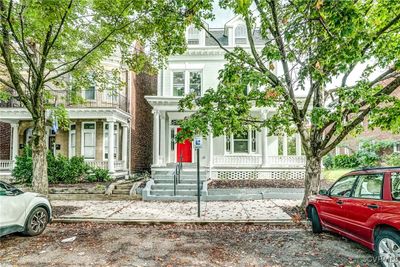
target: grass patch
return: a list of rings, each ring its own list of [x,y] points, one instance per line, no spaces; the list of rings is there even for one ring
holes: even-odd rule
[[[345,174],[353,170],[354,169],[330,169],[328,170],[326,169],[322,171],[322,179],[326,180],[330,182],[334,182],[339,178]]]

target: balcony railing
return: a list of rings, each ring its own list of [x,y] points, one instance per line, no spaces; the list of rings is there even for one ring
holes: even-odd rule
[[[262,163],[262,155],[226,155],[224,156],[214,156],[214,165],[219,166],[260,166]],[[274,167],[296,167],[305,166],[306,160],[304,156],[299,156],[289,155],[287,156],[267,156],[267,166]]]
[[[97,91],[90,94],[86,94],[86,91],[84,91],[77,97],[73,96],[64,90],[57,90],[51,92],[52,96],[48,101],[48,103],[55,104],[63,104],[67,107],[74,108],[72,107],[91,108],[117,108],[127,112],[129,111],[129,102],[126,96],[116,92],[112,93],[112,94],[104,91],[102,92]],[[20,100],[18,96],[14,96],[16,97],[12,97],[7,101],[0,101],[0,108],[13,108],[24,107]],[[90,96],[91,99],[85,99],[85,96]]]

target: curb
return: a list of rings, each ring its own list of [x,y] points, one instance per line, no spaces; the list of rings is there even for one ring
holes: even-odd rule
[[[129,219],[104,219],[100,218],[80,217],[75,217],[73,218],[55,218],[51,221],[54,223],[78,223],[85,222],[102,223],[117,224],[140,225],[169,224],[196,224],[200,225],[205,224],[246,224],[263,225],[286,226],[296,226],[304,225],[305,221],[301,221],[300,223],[296,223],[291,220],[229,220],[226,221],[222,220],[163,220]]]

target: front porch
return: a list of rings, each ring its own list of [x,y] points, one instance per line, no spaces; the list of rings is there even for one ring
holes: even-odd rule
[[[302,150],[300,136],[296,134],[291,135],[285,134],[278,136],[269,136],[267,128],[263,128],[259,131],[250,128],[243,133],[213,137],[212,133],[203,138],[203,144],[200,150],[200,166],[207,174],[207,178],[218,179],[303,179],[306,160]],[[153,163],[152,167],[153,173],[160,170],[165,171],[172,170],[181,157],[186,164],[183,169],[190,169],[197,161],[195,149],[192,143],[187,139],[184,144],[176,144],[175,138],[180,129],[180,123],[185,117],[190,116],[191,112],[179,112],[177,108],[179,97],[167,97],[146,96],[146,98],[153,107],[154,122]],[[275,110],[259,109],[254,109],[254,115],[264,119],[273,114]]]
[[[90,166],[109,170],[110,175],[114,177],[122,177],[128,174],[129,166],[129,153],[128,149],[130,141],[129,122],[130,115],[117,109],[96,109],[68,109],[70,121],[70,126],[66,129],[59,129],[55,132],[52,126],[48,126],[46,130],[46,142],[47,148],[55,155],[62,155],[70,158],[74,156],[82,156]],[[0,108],[1,121],[10,124],[10,136],[9,140],[2,140],[10,143],[8,156],[4,157],[0,161],[0,175],[6,176],[10,175],[15,163],[16,157],[22,154],[25,146],[29,144],[32,136],[33,123],[25,108],[17,108],[13,112],[9,109],[4,109]]]

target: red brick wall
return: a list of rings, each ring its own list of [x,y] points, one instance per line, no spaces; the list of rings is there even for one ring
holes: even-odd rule
[[[10,158],[10,148],[11,144],[10,140],[11,134],[11,128],[10,124],[2,122],[0,122],[0,160],[9,160]]]
[[[144,74],[135,75],[134,73],[131,77],[132,82],[131,103],[131,113],[132,117],[131,122],[131,171],[136,172],[150,170],[152,160],[153,126],[153,121],[152,108],[145,99],[144,96],[149,95],[157,95],[157,77]]]

